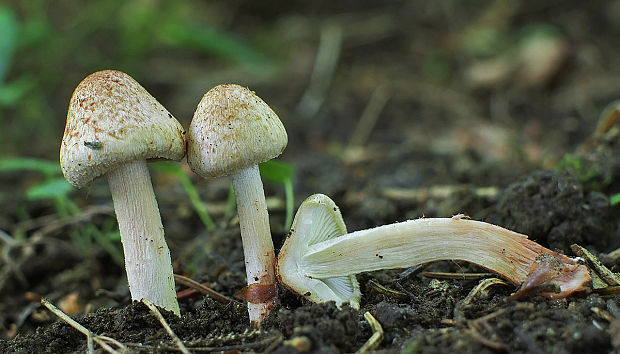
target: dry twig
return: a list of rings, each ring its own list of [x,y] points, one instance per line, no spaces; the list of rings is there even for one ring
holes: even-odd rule
[[[227,304],[233,302],[234,300],[224,295],[189,278],[178,274],[174,274],[175,281],[180,284],[184,285],[193,289],[203,294],[211,296],[215,300]]]
[[[89,353],[94,353],[93,342],[98,344],[105,350],[110,353],[120,353],[128,350],[126,346],[112,338],[105,336],[93,334],[90,330],[80,324],[44,298],[42,298],[40,303],[68,324],[86,336]],[[120,352],[109,345],[115,346],[122,351]]]
[[[373,334],[356,353],[366,353],[375,349],[381,342],[383,338],[383,330],[381,325],[374,317],[370,312],[365,312],[364,317],[369,323],[373,331]]]
[[[478,285],[472,289],[468,295],[461,301],[456,304],[454,308],[454,317],[457,321],[466,320],[464,312],[465,309],[471,306],[471,305],[477,297],[488,298],[488,287],[495,285],[503,285],[510,286],[510,284],[503,280],[498,278],[489,278],[481,280]],[[486,320],[477,319],[481,321],[485,321]]]
[[[464,273],[442,272],[432,272],[426,271],[421,273],[421,275],[427,278],[442,279],[453,279],[468,280],[472,280],[479,279],[492,276],[494,273]]]
[[[157,308],[154,303],[147,299],[143,297],[142,301],[150,310],[153,314],[159,321],[166,331],[172,338],[181,352],[185,354],[189,354],[190,353],[178,336],[176,335],[166,321]]]

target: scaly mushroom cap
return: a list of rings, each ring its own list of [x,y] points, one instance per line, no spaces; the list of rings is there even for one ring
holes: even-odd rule
[[[60,151],[60,162],[64,176],[72,184],[80,188],[117,166],[131,161],[158,158],[181,160],[185,154],[185,131],[177,120],[152,96],[137,82],[127,74],[118,71],[106,70],[93,73],[84,79],[76,88],[70,101],[65,129]]]
[[[274,158],[281,154],[288,142],[286,130],[278,117],[267,104],[247,88],[233,84],[217,85],[204,95],[196,110],[188,132],[188,162],[193,171],[204,177],[215,177],[232,174],[243,169]]]

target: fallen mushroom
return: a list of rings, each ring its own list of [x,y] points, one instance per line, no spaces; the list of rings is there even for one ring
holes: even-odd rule
[[[551,298],[560,298],[585,289],[590,280],[589,270],[580,261],[552,251],[530,240],[524,235],[487,223],[465,219],[461,215],[450,218],[425,218],[376,227],[347,234],[339,209],[328,196],[317,194],[306,199],[299,208],[289,235],[279,254],[276,269],[280,283],[300,295],[314,302],[334,301],[339,305],[346,302],[359,309],[360,291],[354,274],[382,269],[403,268],[439,260],[461,260],[471,262],[496,273],[513,284],[522,286],[513,298],[533,291]]]
[[[185,154],[185,133],[179,122],[137,82],[127,74],[118,71],[107,70],[94,73],[84,79],[76,88],[70,101],[65,129],[60,151],[60,162],[65,178],[78,188],[84,187],[100,176],[106,175],[114,204],[125,255],[125,264],[130,292],[133,300],[147,299],[159,306],[180,315],[175,289],[170,253],[164,237],[164,231],[146,163],[148,159],[163,159],[180,160]]]
[[[275,257],[263,187],[259,172],[258,165],[281,154],[287,144],[287,134],[280,120],[268,105],[247,88],[232,84],[218,85],[206,93],[197,107],[188,132],[188,163],[194,172],[206,178],[232,175],[232,182],[236,197],[245,261],[248,286],[245,290],[244,297],[248,302],[249,317],[254,326],[258,326],[271,309],[276,298]]]

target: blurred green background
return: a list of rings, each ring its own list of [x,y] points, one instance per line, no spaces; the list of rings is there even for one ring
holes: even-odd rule
[[[94,71],[111,68],[127,72],[142,84],[186,125],[191,118],[192,111],[204,92],[221,79],[235,80],[245,85],[268,79],[277,73],[278,63],[286,59],[285,48],[280,42],[281,38],[271,35],[267,26],[256,32],[250,25],[238,34],[227,28],[237,3],[213,2],[140,0],[136,1],[11,1],[0,6],[0,156],[25,155],[56,159],[64,125],[67,104],[74,88],[81,79]]]
[[[403,146],[442,155],[466,153],[459,164],[464,171],[475,165],[485,170],[502,161],[521,172],[539,166],[549,168],[593,133],[601,108],[620,96],[620,65],[617,39],[620,34],[620,1],[564,2],[553,1],[511,2],[495,0],[385,1],[293,1],[257,2],[252,1],[120,0],[76,1],[10,0],[0,5],[0,157],[29,156],[56,162],[68,103],[75,85],[92,72],[104,69],[118,69],[132,75],[187,127],[201,95],[218,83],[232,82],[248,86],[272,106],[286,126],[291,139],[282,159],[302,165],[299,157],[310,152],[339,157],[345,162],[356,161],[373,150],[366,145],[377,144],[385,151]]]
[[[167,107],[186,127],[202,94],[217,83],[234,82],[250,87],[271,104],[294,135],[298,118],[313,117],[330,121],[331,134],[346,141],[376,87],[385,86],[391,101],[382,114],[389,125],[398,126],[402,120],[416,118],[416,124],[435,119],[446,125],[457,119],[481,118],[492,123],[511,124],[508,129],[547,129],[559,118],[563,121],[546,139],[560,149],[582,139],[594,128],[579,127],[594,122],[602,106],[618,96],[619,85],[614,83],[619,74],[617,37],[620,32],[620,1],[564,2],[551,1],[517,2],[473,0],[364,2],[347,1],[287,2],[156,0],[121,1],[117,0],[81,1],[8,0],[0,4],[0,157],[19,155],[56,159],[67,107],[73,88],[87,75],[100,69],[116,69],[129,73]],[[541,127],[526,128],[532,121]]]

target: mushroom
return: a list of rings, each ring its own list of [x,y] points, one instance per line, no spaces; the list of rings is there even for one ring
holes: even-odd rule
[[[164,232],[146,161],[150,159],[162,159],[181,160],[185,154],[184,130],[178,121],[136,81],[128,75],[118,71],[106,70],[93,73],[84,79],[76,88],[70,100],[65,129],[60,151],[60,162],[64,176],[70,183],[79,188],[86,186],[99,176],[106,175],[111,192],[124,250],[126,271],[132,299],[139,301],[144,298],[163,308],[180,315],[175,289],[170,253],[164,237]]]
[[[275,257],[263,187],[257,164],[274,158],[281,154],[287,144],[287,134],[279,118],[267,104],[247,88],[233,84],[217,85],[206,93],[198,105],[188,131],[188,162],[193,171],[204,178],[231,175],[236,198],[245,262],[248,286],[246,293],[250,321],[257,327],[273,306],[276,296]]]
[[[464,260],[478,265],[498,274],[512,283],[521,286],[515,297],[540,289],[542,295],[552,298],[565,297],[576,291],[584,290],[590,279],[589,270],[580,261],[552,251],[530,240],[526,236],[491,224],[465,219],[462,214],[451,218],[425,218],[386,225],[347,234],[339,209],[329,197],[318,193],[306,199],[299,208],[289,235],[280,251],[276,268],[279,281],[289,289],[313,302],[335,301],[338,306],[347,301],[354,307],[359,308],[360,291],[354,274],[382,269],[403,268],[439,260]]]

